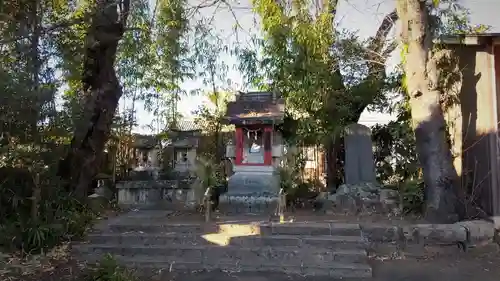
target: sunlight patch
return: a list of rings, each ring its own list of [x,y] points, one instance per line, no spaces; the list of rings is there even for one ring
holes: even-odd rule
[[[209,242],[220,246],[228,246],[230,241],[231,237],[221,233],[214,233],[210,234],[205,234],[201,236],[203,238]]]
[[[221,246],[228,246],[232,238],[239,237],[253,236],[260,235],[260,226],[256,224],[220,224],[218,233],[213,233],[205,234],[200,236],[211,243]]]

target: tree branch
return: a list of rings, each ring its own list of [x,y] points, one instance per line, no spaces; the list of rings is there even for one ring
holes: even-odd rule
[[[366,60],[368,63],[369,71],[370,75],[380,76],[381,79],[385,78],[385,64],[388,57],[395,49],[398,45],[394,43],[390,43],[384,51],[385,44],[388,40],[387,39],[388,34],[395,24],[395,23],[399,18],[395,9],[392,12],[385,16],[382,22],[379,27],[375,36],[371,38],[370,42],[367,47],[368,51],[367,53]]]
[[[377,31],[375,36],[373,37],[372,38],[371,42],[368,47],[378,53],[381,53],[383,46],[384,48],[384,44],[387,40],[387,37],[390,31],[395,24],[395,23],[399,18],[397,13],[395,9],[392,12],[385,16]]]

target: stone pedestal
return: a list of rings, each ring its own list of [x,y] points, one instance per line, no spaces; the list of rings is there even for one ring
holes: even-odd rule
[[[220,196],[219,207],[222,212],[229,213],[258,213],[273,214],[276,210],[278,204],[280,181],[279,176],[272,166],[235,166],[235,173],[229,178],[228,185],[228,191]]]
[[[322,198],[317,198],[323,203],[323,208],[327,211],[333,211],[343,213],[357,214],[365,212],[371,213],[375,212],[395,215],[399,215],[401,212],[398,199],[399,195],[397,191],[389,189],[385,189],[376,183],[368,183],[354,184],[345,184],[340,186],[334,194],[326,195],[325,193]]]

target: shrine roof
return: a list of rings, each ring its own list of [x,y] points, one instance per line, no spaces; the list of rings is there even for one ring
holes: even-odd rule
[[[231,123],[236,123],[242,120],[272,120],[280,122],[284,119],[285,111],[285,102],[280,96],[270,92],[250,92],[246,93],[240,92],[237,96],[236,100],[228,103],[227,108],[226,119]]]

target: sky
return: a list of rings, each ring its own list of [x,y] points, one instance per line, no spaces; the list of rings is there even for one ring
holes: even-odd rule
[[[232,48],[236,44],[248,44],[252,34],[257,34],[259,30],[259,18],[251,11],[251,0],[228,1],[231,5],[231,10],[222,6],[217,9],[213,8],[206,8],[201,11],[201,16],[206,17],[214,15],[214,29],[225,38],[228,45]],[[336,21],[340,29],[347,29],[351,31],[357,31],[360,38],[365,39],[374,35],[382,19],[395,8],[395,0],[340,0],[337,11]],[[500,0],[460,0],[461,4],[471,10],[471,24],[485,24],[492,27],[491,32],[500,32],[500,18],[497,13],[500,9]],[[236,90],[252,90],[245,87],[242,75],[236,68],[237,61],[234,57],[227,55],[222,58],[229,67],[228,77],[232,82],[232,88]],[[193,117],[192,112],[204,103],[204,99],[199,96],[187,96],[182,98],[178,105],[178,109],[182,115],[189,119]],[[386,114],[366,112],[361,115],[360,123],[370,126],[378,123],[385,124],[394,118]],[[138,104],[138,115],[137,113],[139,126],[136,131],[143,133],[151,133],[151,129],[146,129],[144,125],[151,124],[154,119],[154,115],[143,110],[142,105]],[[191,90],[204,87],[200,80],[183,82],[182,87],[187,93]],[[400,57],[395,55],[388,61],[389,65],[396,65]],[[189,0],[190,5],[196,6],[208,0]],[[234,24],[239,24],[241,28],[235,33],[233,29]],[[393,30],[390,35],[395,36],[397,31]]]

